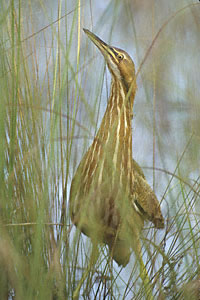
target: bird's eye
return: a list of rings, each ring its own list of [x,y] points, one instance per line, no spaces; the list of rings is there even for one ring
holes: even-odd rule
[[[120,61],[121,60],[124,58],[123,54],[118,54],[117,57]]]

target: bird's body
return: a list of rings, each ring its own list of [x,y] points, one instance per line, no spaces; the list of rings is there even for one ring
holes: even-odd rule
[[[131,125],[133,106],[135,96],[136,88],[135,68],[131,58],[125,51],[109,46],[93,34],[87,30],[84,30],[90,38],[100,50],[104,56],[112,76],[111,88],[109,102],[100,127],[92,144],[81,161],[72,182],[70,194],[70,212],[73,223],[84,233],[97,243],[102,242],[108,245],[110,250],[111,255],[118,264],[124,266],[128,263],[130,255],[130,247],[135,250],[143,224],[145,219],[153,222],[157,228],[163,228],[164,222],[160,209],[159,203],[154,193],[148,184],[140,167],[132,158],[132,129]]]

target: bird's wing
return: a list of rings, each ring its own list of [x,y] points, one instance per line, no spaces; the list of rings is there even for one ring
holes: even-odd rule
[[[141,168],[137,162],[133,159],[132,163],[133,161],[133,171],[139,175],[143,178],[145,179],[145,176]]]
[[[159,203],[157,198],[155,194],[147,182],[143,173],[143,172],[138,164],[133,160],[133,170],[132,168],[133,176],[134,180],[132,190],[132,203],[137,212],[145,219],[147,219],[150,221],[154,223],[157,228],[163,228],[164,226],[164,220],[161,212]]]

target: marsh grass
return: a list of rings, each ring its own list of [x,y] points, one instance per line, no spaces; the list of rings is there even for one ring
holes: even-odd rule
[[[81,46],[80,19],[80,4],[78,0],[72,10],[65,1],[65,9],[70,12],[63,19],[61,13],[61,2],[58,2],[56,22],[49,21],[48,25],[36,30],[31,11],[29,22],[23,16],[24,10],[21,0],[17,3],[13,0],[8,5],[3,1],[0,17],[0,102],[0,268],[0,299],[70,299],[84,272],[89,267],[89,272],[81,287],[80,296],[84,299],[145,299],[145,290],[140,278],[138,267],[134,254],[128,266],[123,270],[110,260],[107,247],[99,245],[99,256],[96,264],[90,264],[92,249],[90,241],[73,227],[69,219],[68,198],[71,179],[82,156],[91,142],[101,117],[101,109],[103,94],[103,77],[105,69],[102,64],[99,74],[95,73],[95,81],[91,81],[93,64],[97,60],[90,60],[88,49]],[[154,295],[159,299],[189,299],[183,287],[196,279],[198,289],[200,250],[199,201],[199,168],[192,168],[194,174],[190,180],[188,175],[191,161],[188,153],[192,152],[193,157],[199,157],[199,134],[195,133],[188,135],[185,130],[184,146],[176,157],[172,156],[173,168],[154,168],[155,176],[163,178],[162,195],[162,204],[166,222],[165,230],[159,234],[146,223],[142,239],[143,258],[151,281]],[[170,151],[162,141],[155,126],[152,138],[157,138],[159,152]],[[45,18],[48,14],[42,2],[40,2]],[[117,7],[114,13],[113,26],[117,20]],[[194,121],[199,125],[199,115]],[[154,45],[160,38],[155,36]],[[98,24],[105,18],[104,13]],[[162,135],[166,131],[162,127]],[[191,88],[189,94],[192,99]],[[95,86],[89,84],[90,80]]]

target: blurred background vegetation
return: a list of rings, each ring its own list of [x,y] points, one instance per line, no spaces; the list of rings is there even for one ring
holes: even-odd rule
[[[0,216],[0,299],[70,299],[88,263],[91,249],[90,241],[79,233],[70,222],[68,211],[68,199],[71,180],[81,158],[91,143],[105,110],[109,93],[110,76],[105,67],[104,59],[83,33],[82,28],[88,28],[107,42],[125,50],[131,55],[139,71],[137,79],[138,89],[135,100],[133,124],[133,151],[134,157],[142,167],[148,180],[154,189],[160,201],[166,224],[165,229],[159,232],[151,228],[146,223],[143,239],[143,256],[152,284],[153,292],[156,299],[196,299],[200,284],[200,157],[199,153],[200,133],[199,69],[200,34],[200,5],[197,1],[173,0],[122,0],[98,1],[2,0],[0,6]],[[80,299],[146,299],[133,254],[130,264],[123,270],[109,260],[106,247],[101,246],[98,263],[90,268],[90,272],[80,291]]]

